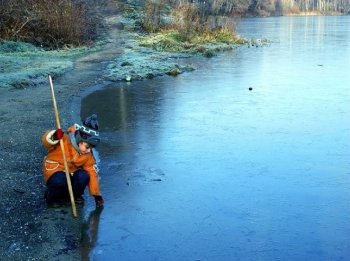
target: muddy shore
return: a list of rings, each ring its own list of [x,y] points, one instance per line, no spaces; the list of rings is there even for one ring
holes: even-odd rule
[[[45,152],[41,145],[40,138],[45,129],[54,128],[55,124],[52,109],[52,103],[50,99],[48,85],[41,85],[34,88],[19,90],[0,90],[0,97],[1,123],[3,129],[0,146],[1,174],[2,180],[0,189],[1,193],[0,232],[2,236],[0,243],[0,260],[49,260],[53,258],[60,260],[66,257],[80,259],[75,250],[79,245],[79,224],[83,221],[81,215],[77,219],[73,219],[69,208],[56,210],[47,208],[43,199],[44,186],[42,178],[41,162]],[[72,96],[79,92],[79,86],[76,82],[72,82],[72,87],[64,88],[63,83],[56,84],[56,92],[62,125],[67,127],[67,123],[71,118],[71,113],[68,109]]]
[[[41,144],[40,137],[46,129],[55,127],[54,117],[49,85],[45,84],[28,89],[0,89],[0,103],[2,134],[0,146],[1,175],[2,179],[0,191],[1,195],[0,230],[2,237],[0,244],[0,260],[80,260],[79,249],[81,227],[84,222],[83,215],[83,209],[78,209],[79,218],[73,218],[69,207],[61,209],[50,209],[46,207],[43,197],[45,187],[42,180],[41,164],[45,151]],[[73,117],[79,117],[79,111],[71,111],[73,98],[80,95],[81,91],[100,82],[99,73],[104,65],[100,63],[85,63],[83,68],[78,65],[71,71],[54,81],[57,102],[62,126],[67,127],[71,124]]]
[[[0,175],[2,179],[0,186],[1,199],[0,204],[0,232],[2,236],[0,242],[0,260],[81,260],[82,253],[81,244],[81,232],[86,222],[84,218],[84,207],[78,207],[78,218],[73,218],[70,206],[57,209],[47,208],[43,196],[45,188],[42,176],[41,165],[42,160],[46,153],[39,139],[46,129],[55,128],[54,112],[48,82],[34,87],[19,89],[0,89],[0,117],[2,132],[0,144],[0,160],[1,164]],[[76,59],[74,68],[62,76],[53,79],[62,128],[66,128],[73,124],[73,119],[79,118],[79,106],[73,106],[72,102],[77,100],[83,91],[104,82],[102,75],[108,61],[122,53],[123,48],[117,26],[115,22],[108,29],[110,36],[110,41],[99,53],[95,53]],[[115,12],[110,12],[109,18],[115,21],[118,17]],[[87,204],[93,205],[92,199],[88,199]]]

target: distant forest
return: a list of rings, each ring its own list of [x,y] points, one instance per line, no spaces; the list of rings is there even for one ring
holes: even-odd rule
[[[211,9],[215,9],[222,12],[245,16],[248,15],[264,16],[279,15],[286,15],[306,13],[327,14],[350,14],[350,0],[176,0],[152,0],[152,2],[163,2],[161,1],[169,2],[176,5],[180,3],[193,3],[201,5],[206,5],[206,8]]]
[[[133,13],[137,13],[134,17],[140,18],[143,30],[150,32],[158,32],[165,29],[175,29],[188,36],[193,32],[206,33],[210,31],[221,30],[232,31],[232,18],[236,16],[269,16],[292,15],[350,15],[350,0],[127,0],[114,0],[116,4],[122,2],[130,5]],[[98,29],[103,27],[103,16],[99,11],[104,4],[108,4],[111,0],[62,0],[58,1],[50,0],[0,0],[0,45],[2,40],[19,41],[27,42],[51,49],[61,48],[67,46],[79,46],[93,43],[98,38]]]
[[[253,1],[256,2],[262,2],[271,3],[271,6],[274,6],[275,10],[282,13],[287,12],[315,12],[325,13],[332,12],[346,14],[350,14],[350,0],[271,0],[269,1]]]
[[[192,37],[196,34],[215,33],[219,31],[221,32],[234,32],[234,18],[245,16],[257,16],[261,17],[266,16],[301,15],[346,15],[350,14],[350,0],[144,0],[139,2],[144,5],[143,12],[143,29],[149,32],[158,32],[169,29],[174,29],[184,36]]]

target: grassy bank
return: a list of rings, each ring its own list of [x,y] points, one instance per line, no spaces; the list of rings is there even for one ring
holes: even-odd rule
[[[4,41],[0,43],[0,88],[24,88],[36,86],[36,85],[47,81],[47,75],[50,74],[56,76],[61,75],[66,71],[72,68],[74,59],[84,54],[98,49],[98,47],[90,48],[84,47],[68,49],[63,49],[52,51],[46,51],[31,44],[20,42]]]

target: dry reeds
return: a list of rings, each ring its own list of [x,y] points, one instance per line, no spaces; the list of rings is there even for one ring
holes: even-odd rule
[[[162,27],[161,20],[162,13],[164,12],[164,8],[166,3],[166,0],[145,0],[144,17],[143,26],[146,31],[151,32],[155,32],[159,30]]]
[[[222,32],[229,33],[234,37],[233,16],[233,5],[224,0],[204,1],[198,1],[182,0],[178,1],[164,0],[146,0],[145,3],[143,27],[147,32],[172,31],[178,32],[183,40],[187,41],[199,35],[204,37],[213,33]]]
[[[57,1],[35,0],[0,0],[0,38],[6,40],[24,41],[50,48],[60,48],[64,46],[77,46],[88,43],[96,37],[95,27],[96,23],[96,18],[89,11],[88,1],[83,1],[61,0]]]

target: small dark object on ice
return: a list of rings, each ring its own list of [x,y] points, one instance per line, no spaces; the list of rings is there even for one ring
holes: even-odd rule
[[[254,89],[251,87],[249,87],[249,91],[252,91]]]
[[[16,188],[12,189],[16,192],[20,194],[24,194],[26,192],[24,190]]]

